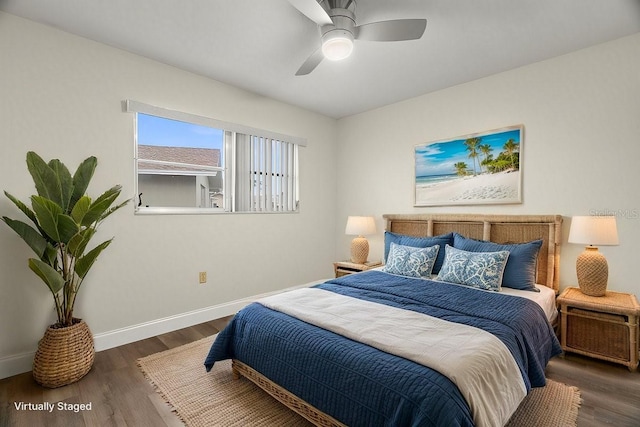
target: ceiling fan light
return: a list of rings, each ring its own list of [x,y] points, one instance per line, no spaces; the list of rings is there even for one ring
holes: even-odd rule
[[[353,52],[353,36],[350,32],[342,30],[337,30],[327,33],[323,38],[322,51],[326,59],[336,61],[347,58]]]

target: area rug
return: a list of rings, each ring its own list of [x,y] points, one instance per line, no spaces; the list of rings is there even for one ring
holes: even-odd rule
[[[277,401],[251,382],[244,378],[235,381],[232,377],[230,361],[217,362],[210,373],[205,372],[203,362],[214,337],[209,337],[198,341],[139,359],[138,364],[145,375],[185,424],[190,427],[205,426],[243,427],[248,426],[311,426],[309,422]],[[533,389],[520,406],[508,424],[509,427],[531,426],[542,427],[575,427],[581,400],[578,389],[547,379],[547,386],[543,388]]]

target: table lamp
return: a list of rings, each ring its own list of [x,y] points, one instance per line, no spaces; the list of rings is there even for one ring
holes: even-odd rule
[[[370,216],[349,216],[347,222],[345,230],[345,234],[350,235],[356,235],[357,237],[352,240],[351,247],[351,262],[359,264],[364,264],[367,260],[369,252],[369,244],[367,240],[364,236],[376,233],[376,230],[374,218]]]
[[[581,253],[577,259],[576,270],[580,289],[584,294],[592,296],[605,296],[608,278],[608,265],[605,257],[598,250],[597,245],[619,245],[615,216],[573,216],[571,224],[568,242],[573,243],[586,244],[585,251]]]

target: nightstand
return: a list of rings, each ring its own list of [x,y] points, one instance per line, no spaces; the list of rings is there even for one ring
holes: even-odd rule
[[[597,297],[585,295],[577,288],[567,288],[557,299],[560,309],[561,344],[564,351],[577,353],[625,365],[633,372],[638,368],[638,358],[640,305],[634,295],[620,292],[607,291],[605,296]]]
[[[373,261],[362,264],[353,263],[349,261],[342,261],[338,262],[334,262],[334,266],[335,278],[350,274],[365,271],[382,265],[381,261]]]

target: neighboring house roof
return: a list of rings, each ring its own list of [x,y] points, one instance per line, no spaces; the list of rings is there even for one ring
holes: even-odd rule
[[[162,146],[138,145],[138,159],[140,159],[138,166],[139,171],[141,170],[152,173],[155,171],[165,173],[173,171],[204,171],[207,169],[199,169],[196,165],[215,167],[220,167],[220,149]],[[162,164],[147,162],[143,160],[152,160],[186,164],[192,166],[182,166],[167,164]]]

